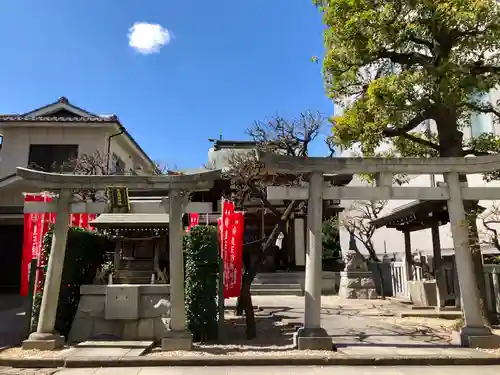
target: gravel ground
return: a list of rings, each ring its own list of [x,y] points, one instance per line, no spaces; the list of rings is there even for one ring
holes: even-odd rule
[[[29,350],[24,350],[20,347],[14,347],[12,348],[8,348],[0,352],[0,358],[60,358],[64,357],[70,353],[74,348],[68,347],[64,348],[60,350],[51,351]]]
[[[147,355],[152,356],[171,357],[182,356],[186,357],[201,356],[230,356],[234,357],[257,356],[269,356],[273,357],[278,356],[301,356],[322,357],[320,358],[342,356],[339,353],[331,351],[315,351],[311,350],[303,351],[295,350],[291,348],[287,348],[275,346],[262,347],[262,346],[257,347],[249,345],[237,345],[199,345],[195,344],[192,351],[178,351],[162,352],[161,349],[155,349]]]

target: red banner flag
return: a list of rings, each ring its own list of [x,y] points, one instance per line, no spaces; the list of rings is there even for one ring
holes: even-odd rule
[[[21,285],[20,292],[21,296],[27,296],[29,279],[29,266],[32,259],[38,259],[38,267],[45,266],[42,263],[41,252],[45,235],[48,231],[50,225],[55,223],[56,217],[56,213],[34,213],[24,214],[24,238],[22,258]],[[70,214],[70,226],[92,229],[94,228],[89,226],[89,222],[93,220],[98,216],[94,214],[83,213],[79,214]],[[41,194],[25,194],[25,202],[52,202],[52,198],[47,191]],[[37,276],[37,280],[41,280],[43,276],[43,272],[38,269]],[[37,288],[40,287],[37,282]]]
[[[73,227],[80,227],[80,220],[81,214],[71,214],[70,217],[70,226]]]
[[[223,279],[224,285],[224,298],[230,298],[232,293],[229,288],[229,283],[228,272],[231,268],[230,252],[232,240],[234,223],[233,218],[234,210],[235,208],[234,203],[228,200],[224,200],[222,208],[222,242],[221,255],[223,263],[224,269]]]
[[[91,222],[97,218],[97,214],[88,214],[88,222],[89,224],[88,227],[90,230],[94,230],[94,228],[90,223]]]
[[[87,213],[83,213],[85,214],[81,214],[80,219],[80,227],[86,229],[90,228],[89,227],[89,214]]]
[[[232,215],[232,225],[230,238],[228,260],[227,265],[224,266],[224,294],[225,298],[238,297],[240,294],[241,289],[242,269],[243,234],[244,232],[244,216],[243,212],[234,212]]]
[[[186,232],[189,232],[191,228],[198,225],[199,223],[199,214],[197,213],[190,213],[189,216],[189,224],[186,230]]]
[[[20,290],[20,296],[28,296],[29,278],[29,269],[31,260],[39,257],[42,244],[43,232],[42,214],[36,213],[26,213],[24,216],[24,229],[22,259],[21,265],[22,263]],[[38,194],[26,194],[24,198],[25,202],[42,202],[45,200],[45,196]]]

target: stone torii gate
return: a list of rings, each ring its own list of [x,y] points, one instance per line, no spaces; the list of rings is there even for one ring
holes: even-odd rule
[[[482,313],[473,267],[472,257],[468,244],[468,231],[463,200],[500,200],[500,188],[490,187],[468,187],[466,183],[459,183],[459,173],[464,175],[493,172],[500,169],[500,155],[463,158],[331,158],[314,157],[306,158],[290,156],[284,156],[262,152],[258,156],[266,171],[274,173],[305,174],[310,175],[308,187],[272,186],[267,188],[267,200],[308,200],[306,272],[305,273],[305,306],[304,327],[297,332],[299,349],[331,349],[333,343],[320,323],[322,255],[322,200],[446,200],[450,219],[465,324],[460,333],[459,341],[462,346],[479,347],[500,347],[500,337],[492,335],[491,329],[485,325]],[[351,186],[347,187],[332,187],[324,183],[323,174],[376,174],[376,187]],[[392,186],[393,175],[399,173],[408,175],[439,174],[444,175],[445,183],[437,187],[406,187]]]
[[[17,168],[17,175],[30,182],[38,189],[58,193],[58,197],[44,207],[38,203],[38,208],[46,212],[48,206],[55,208],[56,218],[50,256],[46,276],[37,330],[23,342],[23,348],[49,350],[62,346],[64,340],[54,329],[65,254],[70,212],[102,213],[106,211],[107,202],[73,202],[74,192],[88,189],[103,190],[111,186],[121,186],[136,190],[163,191],[168,190],[168,204],[164,205],[164,209],[169,215],[170,279],[171,317],[169,335],[163,339],[162,347],[172,350],[190,350],[192,341],[192,337],[185,325],[183,251],[182,246],[183,227],[182,223],[183,207],[187,202],[186,192],[211,189],[215,181],[222,175],[219,170],[196,174],[165,176],[137,176],[107,175],[99,176],[58,174],[41,172],[23,168]],[[34,206],[28,211],[33,213]]]

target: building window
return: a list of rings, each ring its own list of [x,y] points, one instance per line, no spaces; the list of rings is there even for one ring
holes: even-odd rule
[[[119,175],[123,175],[125,172],[125,162],[115,153],[113,153],[112,161],[111,174]]]
[[[489,133],[493,132],[492,121],[490,114],[484,113],[473,113],[471,116],[471,137],[477,137],[485,133]],[[474,96],[474,101],[483,104],[487,104],[490,102],[489,93],[482,93]]]
[[[71,172],[73,169],[73,163],[78,156],[78,145],[40,145],[30,145],[28,161],[28,166],[31,168],[47,172]]]

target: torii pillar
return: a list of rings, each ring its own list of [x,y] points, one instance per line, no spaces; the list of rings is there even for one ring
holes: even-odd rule
[[[169,191],[168,203],[169,223],[169,238],[170,284],[171,312],[170,329],[162,340],[162,350],[166,351],[187,350],[191,350],[192,346],[192,335],[186,326],[185,302],[184,287],[184,264],[182,240],[183,240],[183,227],[182,222],[184,197],[182,195],[182,191],[177,189],[173,189]]]
[[[27,340],[23,340],[22,349],[52,350],[63,346],[65,341],[64,337],[54,331],[64,263],[69,222],[69,212],[72,195],[72,191],[68,189],[62,189],[59,194],[56,211],[56,219],[52,241],[45,282],[38,323],[36,332],[30,334]]]
[[[307,212],[307,242],[305,276],[304,325],[298,330],[294,339],[296,347],[301,350],[331,350],[335,347],[325,329],[321,327],[321,293],[322,271],[322,238],[323,182],[324,182],[323,173],[317,172],[311,174],[309,182],[309,194]]]

